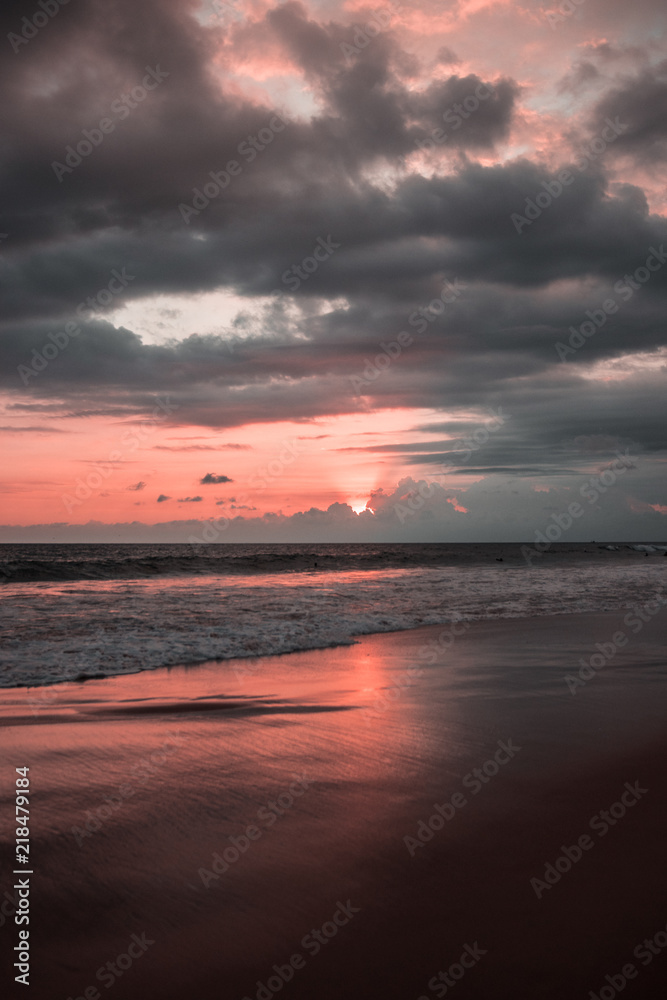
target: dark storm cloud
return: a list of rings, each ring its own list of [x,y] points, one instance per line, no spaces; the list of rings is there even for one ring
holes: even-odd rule
[[[424,129],[443,125],[443,116],[451,112],[444,125],[453,146],[491,148],[495,141],[506,137],[519,87],[509,79],[491,84],[472,74],[464,78],[455,77],[434,83],[424,90],[416,92],[405,85],[401,75],[416,68],[389,31],[368,40],[366,47],[352,58],[341,60],[341,46],[354,45],[356,27],[343,27],[333,24],[321,25],[309,18],[301,3],[288,2],[270,12],[267,19],[279,38],[313,84],[318,88],[329,110],[335,117],[336,142],[350,165],[353,149],[368,159],[384,156],[401,156],[414,152],[416,140],[424,138]],[[460,61],[448,49],[441,49],[439,61],[444,65]],[[333,135],[333,121],[324,117],[316,122],[325,134]],[[470,99],[469,106],[456,111],[453,105]]]
[[[478,76],[452,77],[414,95],[399,79],[393,66],[401,51],[388,35],[377,39],[349,66],[339,48],[348,28],[315,25],[298,4],[288,3],[268,14],[266,23],[252,30],[273,32],[318,79],[327,110],[308,124],[293,120],[256,161],[247,162],[238,154],[238,143],[267,125],[273,111],[219,92],[203,68],[211,36],[198,27],[185,7],[150,4],[142,11],[117,0],[114,31],[101,5],[91,4],[71,34],[63,29],[72,21],[54,19],[48,52],[57,65],[83,37],[88,42],[85,56],[69,67],[65,86],[38,96],[28,82],[53,72],[42,47],[29,48],[15,65],[16,100],[7,110],[9,132],[18,137],[3,153],[6,228],[17,233],[13,256],[4,263],[8,295],[5,316],[63,316],[104,288],[113,269],[127,268],[132,278],[122,297],[150,294],[161,289],[195,291],[231,282],[253,287],[259,272],[269,269],[268,286],[273,287],[284,267],[301,259],[317,235],[328,232],[341,207],[348,217],[348,243],[358,244],[369,217],[377,211],[378,193],[368,188],[362,205],[350,181],[360,167],[381,155],[401,158],[415,151],[417,142],[459,100],[464,100],[484,83]],[[51,163],[63,159],[66,145],[76,144],[120,94],[124,94],[159,54],[167,77],[72,173],[57,181]],[[517,87],[503,79],[458,128],[448,127],[453,145],[489,146],[508,129]],[[234,157],[244,161],[231,198],[219,198],[195,221],[209,235],[213,245],[193,241],[178,212],[178,204],[192,201],[193,190]],[[320,190],[311,209],[304,205],[299,186]],[[232,225],[242,219],[245,228],[236,247]],[[281,195],[286,176],[295,190],[292,197]],[[101,67],[91,87],[88,81],[93,60]],[[384,230],[391,224],[385,198]],[[332,193],[342,204],[325,207]],[[220,273],[220,257],[231,262]],[[149,18],[151,43],[144,28]],[[264,258],[253,265],[258,249]],[[320,59],[318,45],[329,54]]]
[[[583,437],[607,442],[609,454],[626,443],[647,454],[664,449],[665,406],[658,368],[610,384],[585,378],[587,367],[634,352],[656,353],[665,343],[667,264],[622,296],[613,286],[643,267],[651,250],[667,243],[665,218],[652,214],[639,184],[609,185],[604,160],[583,171],[567,160],[552,169],[526,158],[487,167],[472,158],[508,139],[523,95],[515,80],[472,72],[450,75],[416,88],[419,67],[390,27],[349,60],[340,47],[354,41],[353,26],[319,22],[295,1],[275,7],[258,23],[234,25],[224,37],[241,52],[289,58],[316,97],[313,115],[293,116],[252,161],[239,153],[239,144],[268,125],[276,112],[219,83],[219,35],[197,25],[193,2],[72,1],[0,70],[6,143],[0,153],[3,175],[1,230],[13,234],[0,259],[4,309],[0,325],[1,385],[22,400],[8,404],[16,414],[135,419],[149,413],[163,393],[179,405],[171,421],[218,428],[278,420],[309,421],[332,414],[404,407],[447,412],[436,433],[462,435],[475,418],[452,424],[452,413],[502,404],[512,419],[469,464],[508,475],[563,474],[588,460],[575,442]],[[667,63],[608,78],[594,67],[617,62],[600,45],[578,66],[578,82],[603,87],[588,127],[596,134],[608,118],[629,123],[608,153],[630,152],[649,165],[664,155]],[[218,288],[246,297],[254,325],[231,324],[219,334],[181,335],[162,345],[145,344],[129,323],[117,326],[76,308],[90,300],[100,315],[134,299],[165,293],[201,294]],[[58,180],[52,165],[156,66],[167,75],[78,166]],[[179,209],[232,158],[243,165],[226,190],[185,223]],[[619,309],[564,362],[555,351],[611,297]],[[337,246],[296,289],[282,282],[283,273],[311,255],[319,237]],[[397,448],[407,464],[458,460],[442,441]],[[404,329],[415,338],[384,371],[374,370],[374,358]],[[547,191],[552,201],[518,233],[511,217]],[[8,4],[0,15],[6,34],[20,24],[25,5]],[[460,296],[440,310],[444,278],[463,283]],[[293,292],[293,299],[258,306],[253,299],[277,289]],[[423,156],[418,152],[437,127],[447,135]],[[440,67],[458,64],[452,51],[440,50]],[[573,180],[563,188],[557,176],[567,166]],[[173,450],[200,450],[211,446],[186,444]]]
[[[631,77],[625,77],[619,84],[605,94],[596,107],[592,124],[594,128],[609,115],[617,115],[628,127],[620,137],[615,147],[615,152],[632,152],[640,162],[649,163],[667,160],[667,59],[659,64]]]
[[[193,240],[184,227],[173,230],[113,231],[100,242],[86,235],[64,247],[51,243],[17,255],[2,265],[6,279],[5,339],[10,338],[9,348],[23,334],[32,341],[21,361],[29,364],[32,346],[38,350],[70,318],[109,346],[109,363],[113,366],[117,353],[138,353],[140,340],[128,330],[113,338],[102,322],[75,317],[77,304],[103,285],[114,268],[125,267],[138,278],[123,291],[124,300],[161,292],[200,292],[226,286],[246,294],[267,294],[281,285],[283,271],[312,254],[318,236],[339,246],[296,291],[297,300],[322,295],[362,299],[373,295],[415,306],[432,294],[437,278],[443,272],[473,281],[537,287],[563,278],[593,275],[612,281],[643,262],[651,248],[667,238],[665,220],[648,215],[640,190],[627,185],[611,197],[602,177],[578,172],[560,197],[518,234],[510,217],[525,215],[527,201],[544,193],[544,185],[558,185],[555,175],[525,161],[489,169],[469,163],[449,177],[409,177],[399,184],[391,198],[370,186],[338,192],[336,220],[331,220],[331,191],[304,207],[299,195],[283,197],[260,219],[246,218],[243,225],[228,226],[211,208],[202,217],[206,240]],[[665,272],[652,277],[649,295],[666,288]],[[272,305],[273,323],[281,316],[281,302]],[[59,302],[47,289],[51,280],[58,288]],[[66,355],[74,354],[74,340]]]

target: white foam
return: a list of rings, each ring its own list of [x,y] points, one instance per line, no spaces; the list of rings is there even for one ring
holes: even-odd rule
[[[617,610],[631,607],[654,596],[667,574],[660,561],[642,560],[642,565],[534,568],[468,567],[282,574],[227,577],[205,576],[133,580],[8,584],[3,589],[2,613],[6,636],[0,668],[0,686],[40,685],[84,677],[131,673],[163,666],[266,655],[349,644],[354,636],[456,621]]]

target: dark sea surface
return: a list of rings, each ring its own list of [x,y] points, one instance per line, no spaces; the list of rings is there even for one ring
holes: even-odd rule
[[[296,544],[215,544],[0,544],[0,582],[22,582],[91,579],[130,579],[164,575],[213,574],[223,575],[313,570],[348,570],[484,564],[497,557],[515,564],[527,565],[520,544],[423,543],[411,544],[356,543]],[[547,562],[635,561],[638,553],[663,554],[667,549],[665,544],[598,544],[592,543],[554,543],[544,554]],[[539,564],[542,560],[535,554],[532,561]]]

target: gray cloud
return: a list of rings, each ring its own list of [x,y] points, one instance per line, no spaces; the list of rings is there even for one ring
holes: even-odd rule
[[[340,48],[353,39],[354,27],[290,1],[269,9],[261,21],[236,25],[226,38],[241,53],[288,59],[313,99],[309,113],[288,116],[288,123],[220,196],[186,225],[177,209],[232,158],[242,159],[238,144],[267,126],[276,110],[226,87],[210,69],[221,38],[195,21],[193,6],[171,0],[70,2],[38,37],[0,68],[7,142],[0,153],[4,194],[0,230],[12,234],[0,257],[4,305],[0,329],[0,384],[7,399],[4,419],[80,420],[98,416],[128,424],[147,416],[165,392],[179,405],[166,424],[217,430],[273,421],[314,421],[329,416],[391,409],[433,414],[412,443],[370,449],[378,460],[396,458],[425,476],[437,464],[454,463],[452,475],[564,480],[627,446],[643,457],[647,482],[641,503],[660,503],[665,451],[664,355],[667,264],[628,295],[617,291],[667,239],[666,218],[650,210],[641,170],[618,179],[623,156],[650,172],[665,159],[667,67],[648,46],[599,43],[584,48],[562,86],[580,105],[561,161],[547,166],[536,156],[510,157],[524,145],[525,118],[531,98],[510,75],[465,68],[449,48],[423,65],[390,26],[349,61]],[[206,332],[178,332],[163,344],[147,343],[122,313],[114,326],[110,309],[165,293],[197,295],[224,289],[244,300],[243,314]],[[170,76],[59,184],[50,165],[158,62]],[[512,418],[466,465],[448,441],[478,426],[471,414],[500,404]],[[340,246],[285,298],[265,300],[275,288],[288,290],[281,276],[311,254],[319,236]],[[574,151],[599,132],[608,116],[629,126],[589,170],[577,169]],[[619,308],[564,362],[555,350],[612,297]],[[555,189],[566,166],[574,179],[519,235],[510,219],[539,194]],[[76,306],[106,287],[115,268],[133,276],[120,295],[83,319]],[[381,372],[373,361],[404,329],[414,340]],[[422,312],[440,296],[445,279],[462,283],[462,295],[435,314]],[[183,443],[156,447],[176,451],[249,449],[248,445]],[[340,517],[356,525],[345,511],[305,513],[295,527]],[[24,12],[10,3],[0,14],[6,36]],[[417,147],[440,126],[447,138],[424,156]],[[453,109],[477,93],[487,94],[465,118]],[[658,8],[642,2],[631,14],[651,20]],[[493,165],[491,154],[508,143],[510,152]],[[232,481],[209,472],[201,484]],[[52,87],[53,66],[68,67]],[[65,335],[67,322],[77,323],[77,335]],[[63,429],[33,423],[49,434]],[[445,497],[442,517],[453,516]],[[528,510],[533,493],[520,494]]]
[[[63,429],[41,425],[20,426],[10,425],[0,426],[0,432],[7,433],[45,433],[49,434],[58,433],[67,433]]]
[[[635,75],[623,77],[618,85],[607,91],[596,106],[592,123],[594,128],[608,116],[618,116],[627,127],[614,146],[614,152],[633,152],[638,160],[647,163],[664,161],[667,157],[667,58],[657,65],[644,69]]]
[[[233,479],[225,475],[219,475],[211,473],[207,473],[199,480],[200,484],[219,484],[233,482]]]

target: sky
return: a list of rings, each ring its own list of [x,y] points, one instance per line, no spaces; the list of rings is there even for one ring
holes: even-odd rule
[[[666,541],[667,537],[665,406],[667,271],[667,59],[664,0],[574,0],[516,3],[505,0],[412,0],[383,4],[252,0],[45,0],[42,4],[6,3],[2,9],[0,261],[0,428],[3,438],[1,541],[439,541],[534,541],[540,532],[557,541]]]

